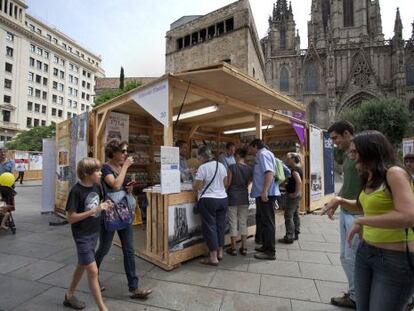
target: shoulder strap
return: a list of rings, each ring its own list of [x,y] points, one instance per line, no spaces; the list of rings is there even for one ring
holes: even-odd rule
[[[205,187],[200,196],[199,199],[201,199],[201,198],[205,193],[210,186],[214,180],[217,174],[219,163],[218,159],[216,162],[216,167],[215,172],[212,179],[211,180],[207,186]]]

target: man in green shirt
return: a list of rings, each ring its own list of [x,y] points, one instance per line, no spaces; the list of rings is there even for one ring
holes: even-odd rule
[[[360,240],[358,234],[354,237],[351,249],[348,245],[347,238],[349,231],[352,227],[355,218],[362,214],[362,210],[349,210],[341,205],[340,216],[340,255],[341,263],[347,278],[349,290],[343,296],[331,298],[331,304],[342,307],[356,309],[355,300],[354,277],[354,273],[355,257]],[[360,178],[355,165],[354,155],[348,152],[354,133],[353,125],[347,121],[341,120],[332,124],[328,130],[330,137],[337,148],[343,151],[343,184],[338,196],[348,199],[356,199],[361,191],[361,185]],[[336,209],[331,200],[325,207],[324,212],[332,219]]]

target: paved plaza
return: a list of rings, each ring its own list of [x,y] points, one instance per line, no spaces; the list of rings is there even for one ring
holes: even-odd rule
[[[285,311],[342,310],[328,304],[331,296],[340,294],[347,289],[346,279],[339,260],[339,243],[338,222],[316,215],[307,215],[302,218],[302,232],[299,242],[292,245],[277,244],[277,261],[260,261],[253,258],[254,240],[249,238],[249,255],[245,257],[239,256],[235,257],[225,256],[219,267],[207,267],[200,264],[198,259],[189,262],[174,271],[167,272],[137,257],[136,262],[141,284],[154,289],[153,294],[145,301],[131,300],[128,296],[121,249],[114,246],[104,261],[101,271],[101,279],[107,289],[104,293],[104,297],[110,310],[192,310],[218,310],[222,311],[239,310],[270,310]],[[40,201],[41,187],[37,184],[29,184],[17,188],[17,210],[14,215],[18,232],[14,236],[9,232],[0,231],[0,310],[26,310],[30,311],[65,310],[62,304],[63,298],[76,262],[76,255],[69,225],[59,226],[49,226],[49,222],[59,220],[55,215],[40,215]],[[86,278],[81,281],[78,296],[87,302],[87,310],[97,310],[88,289]],[[283,225],[277,232],[278,239],[284,235]]]

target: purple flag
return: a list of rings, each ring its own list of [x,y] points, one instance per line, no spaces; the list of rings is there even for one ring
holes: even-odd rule
[[[302,145],[305,145],[305,125],[295,122],[292,120],[291,119],[291,123]]]
[[[293,113],[293,117],[297,119],[303,120],[305,117],[305,112],[294,111]]]

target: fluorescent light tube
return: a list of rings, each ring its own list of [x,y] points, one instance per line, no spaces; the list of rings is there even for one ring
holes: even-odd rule
[[[195,110],[187,112],[181,113],[180,118],[180,120],[185,119],[186,119],[202,115],[210,113],[215,112],[218,110],[218,106],[216,105],[212,105],[214,106],[210,106]],[[178,117],[178,115],[174,115],[176,116],[173,116],[173,121],[176,121]]]
[[[256,127],[252,127],[250,128],[237,129],[233,130],[225,131],[222,133],[227,134],[232,134],[248,132],[252,132],[256,130]],[[268,129],[269,128],[270,129],[274,127],[274,125],[269,125]],[[264,130],[268,127],[266,126],[262,126],[262,130]]]

